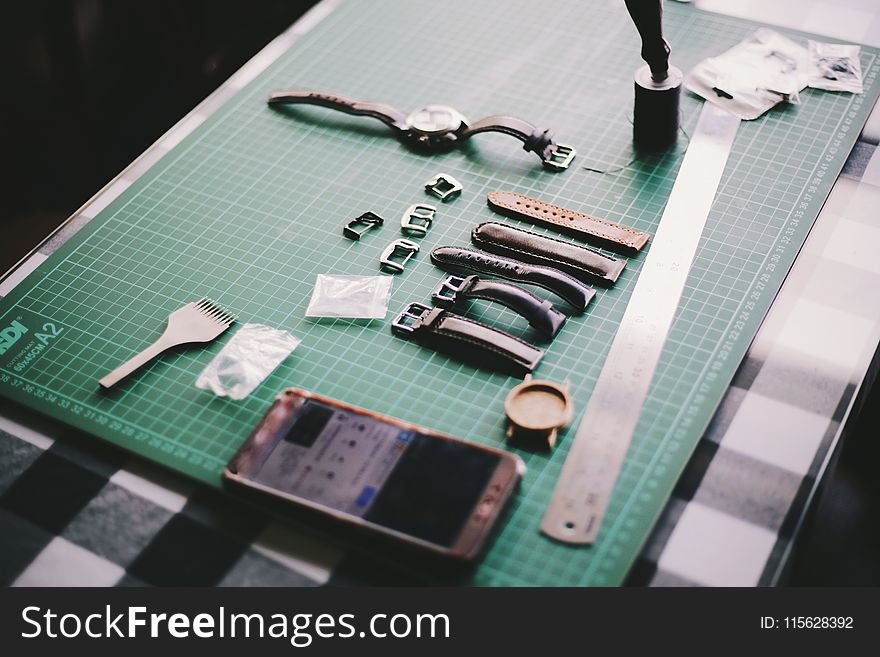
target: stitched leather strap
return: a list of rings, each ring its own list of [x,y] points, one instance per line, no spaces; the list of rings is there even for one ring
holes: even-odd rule
[[[543,350],[504,332],[440,308],[433,308],[412,325],[411,337],[424,346],[441,351],[477,366],[486,367],[519,376],[532,372],[544,355]]]
[[[590,215],[545,202],[517,193],[506,191],[488,193],[488,205],[495,211],[538,224],[551,227],[555,229],[569,231],[613,250],[621,250],[627,253],[638,252],[648,241],[651,234],[600,219]]]
[[[498,132],[512,136],[522,141],[524,150],[537,153],[543,161],[550,159],[552,149],[555,144],[551,130],[543,130],[526,121],[514,117],[497,115],[484,118],[470,126],[462,133],[462,137],[466,139],[481,132]]]
[[[269,105],[306,104],[320,106],[358,116],[367,116],[378,119],[390,127],[402,130],[405,126],[406,116],[403,112],[384,104],[358,100],[339,95],[318,92],[290,90],[288,91],[279,91],[271,93],[267,101]]]
[[[462,279],[452,275],[441,284],[433,297],[435,304],[446,307],[454,307],[471,299],[479,299],[501,304],[526,319],[534,329],[551,339],[556,335],[566,320],[566,316],[554,307],[552,303],[533,294],[527,290],[515,284],[497,280],[486,280],[474,275]]]
[[[465,272],[491,275],[516,282],[540,286],[554,293],[566,301],[580,313],[584,311],[589,303],[595,295],[595,290],[560,270],[540,265],[529,264],[463,247],[442,246],[433,250],[431,254],[432,262],[442,269],[455,273]]]
[[[598,251],[562,240],[548,237],[497,222],[484,222],[472,230],[472,241],[481,249],[516,259],[557,268],[566,272],[584,282],[591,282],[606,286],[614,285],[625,265],[625,261],[604,254]]]

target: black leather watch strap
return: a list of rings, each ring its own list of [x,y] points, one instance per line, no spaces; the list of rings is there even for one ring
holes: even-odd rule
[[[500,132],[514,137],[523,142],[525,150],[542,154],[547,147],[553,142],[553,136],[551,130],[541,130],[529,122],[510,116],[497,115],[484,118],[471,125],[464,132],[462,136],[466,138],[482,132]]]
[[[566,301],[580,313],[584,311],[589,303],[595,295],[595,290],[562,271],[547,266],[531,264],[463,247],[442,246],[432,250],[431,261],[440,268],[453,273],[474,273],[490,275],[516,282],[540,286],[554,293]]]
[[[520,286],[505,281],[482,279],[475,275],[464,277],[449,275],[440,284],[432,296],[435,303],[440,307],[453,308],[472,299],[480,299],[501,304],[525,318],[534,329],[550,339],[556,335],[566,320],[566,316],[554,307],[552,303],[538,297]]]
[[[267,101],[269,105],[307,104],[325,107],[353,115],[372,117],[378,119],[390,127],[400,130],[405,129],[406,119],[406,114],[388,105],[372,102],[358,100],[339,95],[310,91],[287,90],[270,93]]]
[[[595,283],[605,286],[614,285],[627,262],[604,254],[596,250],[559,239],[549,237],[497,222],[484,222],[472,230],[472,241],[481,249],[520,260],[561,269],[582,281]]]
[[[543,356],[543,350],[504,332],[440,308],[433,308],[417,303],[410,303],[392,322],[392,330],[402,337],[413,339],[424,346],[441,351],[479,367],[485,367],[518,376],[532,372]]]
[[[483,132],[498,132],[512,136],[522,141],[524,150],[536,153],[547,167],[556,170],[565,169],[574,157],[575,149],[555,143],[551,130],[543,130],[526,121],[514,117],[499,115],[484,118],[469,126],[461,135],[461,139],[465,140],[476,134]]]

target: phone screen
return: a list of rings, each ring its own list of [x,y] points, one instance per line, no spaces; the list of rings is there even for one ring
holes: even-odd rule
[[[248,479],[289,494],[441,546],[452,546],[478,502],[501,459],[499,454],[463,443],[403,428],[374,417],[307,398],[299,408],[289,427],[248,475]]]

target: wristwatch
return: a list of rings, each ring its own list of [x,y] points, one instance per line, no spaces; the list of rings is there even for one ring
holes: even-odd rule
[[[483,132],[500,132],[514,137],[522,141],[524,150],[536,153],[546,168],[555,171],[566,170],[577,153],[571,146],[555,143],[551,130],[543,130],[523,120],[507,116],[489,116],[471,125],[456,109],[442,105],[430,105],[407,114],[386,104],[358,100],[339,95],[309,91],[289,90],[273,92],[268,99],[269,106],[296,104],[316,105],[353,115],[371,117],[381,121],[395,131],[399,139],[430,152],[439,152],[457,147],[473,135]]]

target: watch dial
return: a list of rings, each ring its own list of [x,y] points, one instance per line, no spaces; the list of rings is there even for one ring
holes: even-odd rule
[[[454,109],[448,106],[432,105],[416,111],[409,115],[407,122],[409,127],[416,131],[427,134],[439,134],[453,132],[459,129],[463,122],[463,117]]]

